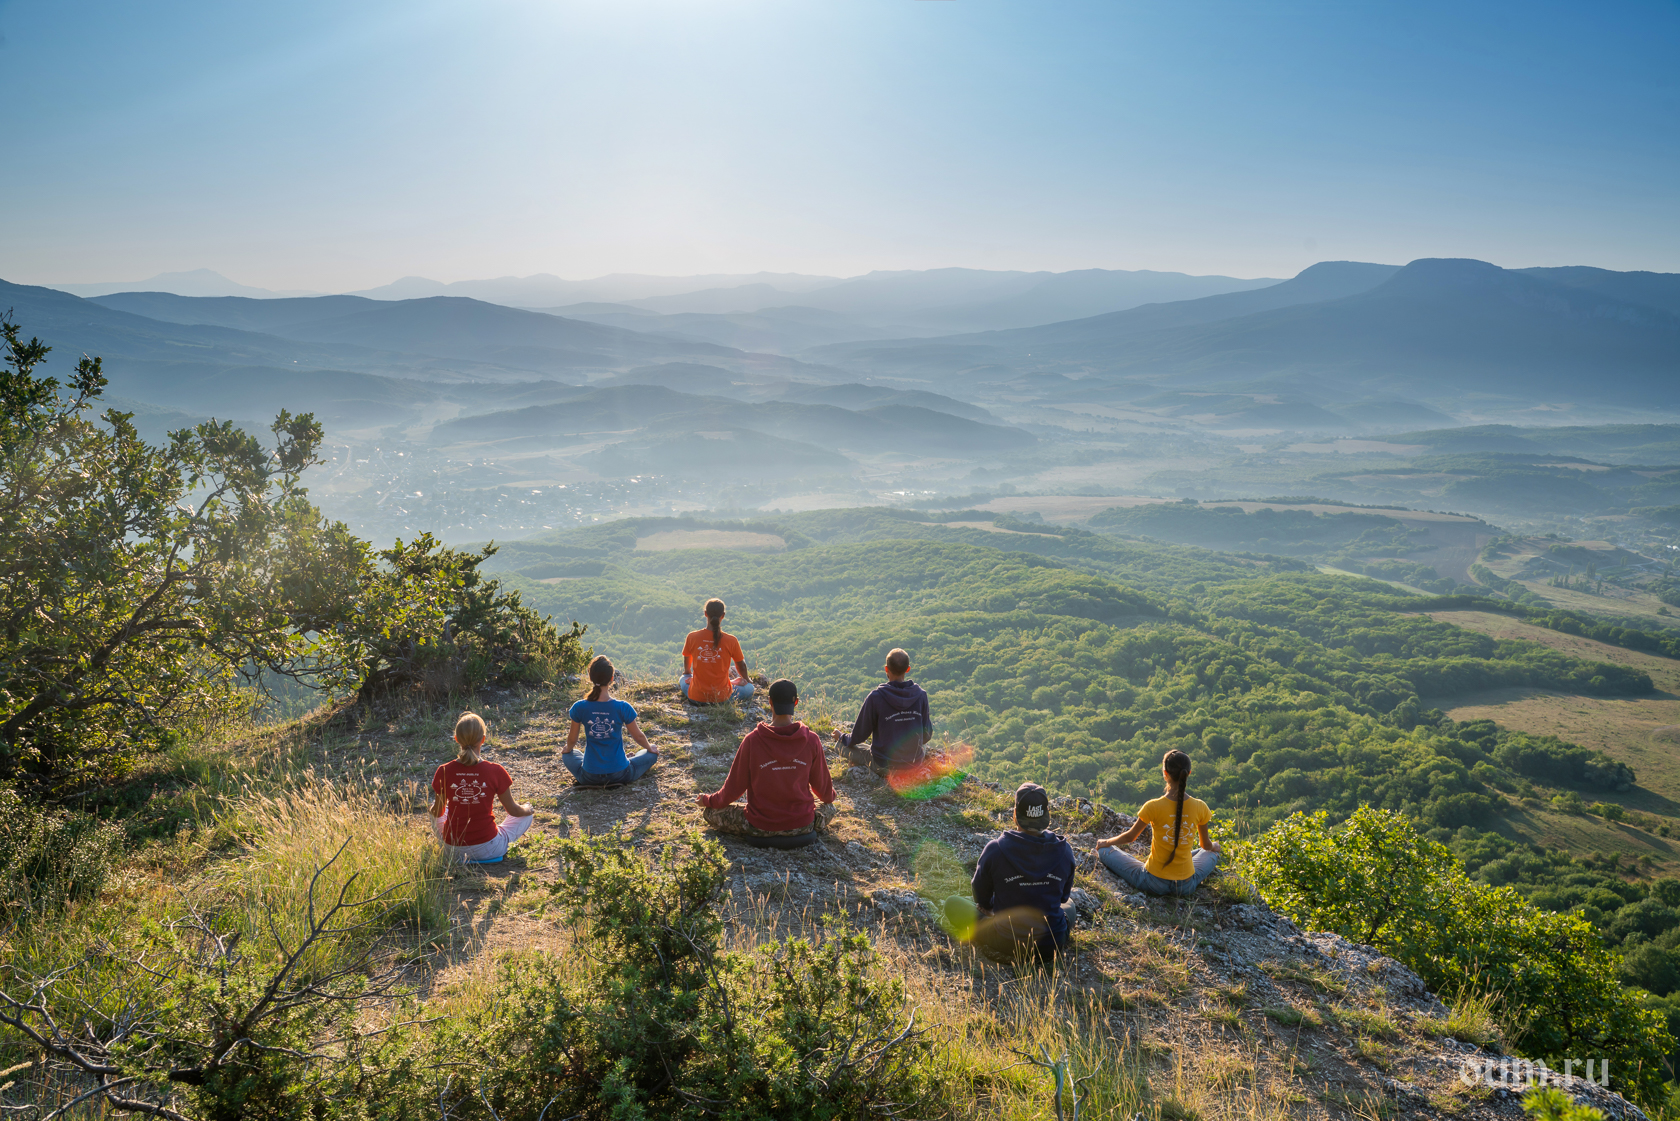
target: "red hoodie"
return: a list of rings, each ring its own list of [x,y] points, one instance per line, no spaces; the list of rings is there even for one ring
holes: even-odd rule
[[[744,791],[749,796],[745,814],[748,823],[762,830],[777,832],[809,827],[815,812],[814,792],[826,805],[836,799],[820,738],[801,722],[778,726],[761,722],[740,744],[725,783],[718,792],[704,796],[706,808],[721,808],[734,802]]]

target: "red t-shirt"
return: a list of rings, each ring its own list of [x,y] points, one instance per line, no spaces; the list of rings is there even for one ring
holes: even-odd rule
[[[709,627],[689,633],[685,641],[683,657],[692,661],[692,679],[689,686],[689,700],[701,703],[716,703],[729,700],[732,694],[730,673],[733,663],[744,661],[744,655],[736,637],[724,631],[715,646]]]
[[[484,761],[470,767],[453,760],[438,767],[432,779],[432,790],[445,797],[445,818],[442,828],[442,839],[446,844],[463,847],[481,844],[494,838],[497,832],[494,805],[497,796],[511,788],[511,775],[498,764]]]

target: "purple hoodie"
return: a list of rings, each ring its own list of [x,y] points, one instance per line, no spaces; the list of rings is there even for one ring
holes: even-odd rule
[[[851,733],[841,738],[842,746],[859,746],[873,737],[871,748],[874,765],[884,768],[899,768],[919,763],[923,757],[922,746],[933,733],[928,697],[925,691],[909,679],[882,683],[870,692],[862,706]]]

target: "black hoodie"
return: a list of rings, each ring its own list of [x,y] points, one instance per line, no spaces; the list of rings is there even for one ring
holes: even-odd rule
[[[871,752],[875,765],[884,768],[897,768],[918,764],[923,758],[922,747],[933,731],[927,693],[910,679],[882,683],[868,694],[850,734],[841,739],[843,746],[860,746],[872,737]]]
[[[973,894],[976,905],[996,913],[1018,907],[1029,907],[1044,914],[1058,942],[1066,938],[1066,919],[1060,907],[1070,896],[1074,881],[1075,863],[1071,846],[1058,834],[1048,831],[1009,830],[989,842],[981,854],[972,882]]]

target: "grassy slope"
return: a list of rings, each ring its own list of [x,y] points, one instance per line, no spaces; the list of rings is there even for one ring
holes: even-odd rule
[[[1091,861],[1091,835],[1076,836],[1082,886],[1102,903],[1095,921],[1078,929],[1063,967],[1053,972],[989,962],[911,910],[893,913],[876,901],[963,891],[980,841],[1008,819],[1009,798],[971,782],[932,802],[905,802],[866,771],[834,764],[841,811],[829,839],[809,849],[783,854],[724,840],[734,867],[730,938],[738,946],[805,931],[824,914],[842,914],[872,935],[883,969],[903,978],[919,1015],[941,1041],[935,1056],[952,1096],[942,1117],[1022,1120],[1053,1117],[1048,1075],[1019,1064],[1018,1052],[1044,1046],[1073,1054],[1077,1073],[1093,1073],[1082,1117],[1282,1119],[1385,1118],[1402,1108],[1420,1118],[1516,1118],[1515,1106],[1457,1083],[1459,1055],[1437,1039],[1466,1029],[1429,1018],[1427,1005],[1385,992],[1382,972],[1242,928],[1231,909],[1243,893],[1213,881],[1193,901],[1136,908],[1121,901],[1114,882]],[[540,808],[534,827],[501,865],[423,878],[444,890],[429,924],[391,940],[432,1014],[458,1015],[495,1002],[494,964],[512,955],[555,952],[582,967],[587,947],[547,902],[557,873],[553,837],[617,830],[644,852],[702,826],[692,795],[720,784],[739,737],[757,713],[686,708],[668,685],[636,685],[625,691],[664,758],[644,783],[616,792],[575,792],[558,761],[570,691],[502,691],[476,699],[492,730],[492,753],[515,777],[514,793]],[[95,910],[111,917],[176,886],[244,883],[255,866],[271,879],[308,867],[341,827],[383,835],[381,864],[425,861],[424,788],[432,767],[448,755],[446,733],[464,698],[447,704],[352,708],[250,737],[162,774],[134,820],[151,820],[170,836],[148,846]],[[341,807],[331,814],[278,814],[267,788]],[[1058,808],[1056,826],[1077,835],[1088,820],[1075,803]],[[318,837],[322,844],[263,842],[262,821],[283,837]],[[837,713],[818,705],[805,715],[817,729],[830,728]],[[344,784],[379,796],[342,802]],[[86,912],[65,917],[66,930],[85,923]]]
[[[1506,689],[1434,700],[1455,720],[1490,719],[1512,729],[1550,735],[1602,751],[1635,767],[1640,786],[1625,794],[1606,794],[1604,799],[1619,801],[1630,808],[1673,816],[1680,811],[1680,759],[1674,750],[1680,739],[1680,661],[1624,649],[1536,626],[1509,617],[1481,612],[1433,612],[1435,619],[1503,639],[1523,639],[1585,659],[1632,665],[1650,674],[1657,691],[1642,697],[1595,697],[1526,689]]]

